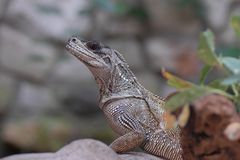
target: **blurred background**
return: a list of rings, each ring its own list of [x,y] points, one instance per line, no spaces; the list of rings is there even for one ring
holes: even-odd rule
[[[97,87],[92,76],[84,65],[65,51],[64,46],[68,38],[75,34],[87,39],[99,40],[122,53],[139,80],[145,87],[154,93],[164,97],[175,90],[169,87],[161,76],[161,66],[186,80],[197,81],[200,69],[202,65],[197,56],[198,37],[201,32],[209,28],[215,33],[218,52],[226,55],[239,56],[239,42],[229,24],[231,14],[240,14],[240,0],[234,0],[101,0],[0,0],[0,157],[18,153],[55,151],[73,140],[83,138],[94,138],[109,144],[116,136],[107,125],[103,115],[97,105],[98,99],[98,92]]]

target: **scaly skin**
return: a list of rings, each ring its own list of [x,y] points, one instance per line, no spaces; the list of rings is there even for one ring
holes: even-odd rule
[[[66,48],[69,52],[85,64],[92,73],[99,87],[100,93],[100,97],[99,106],[103,111],[112,129],[121,136],[109,146],[114,150],[119,153],[127,152],[139,146],[140,147],[147,152],[170,160],[182,160],[182,150],[180,142],[180,131],[179,127],[170,130],[166,128],[166,122],[164,119],[164,115],[165,111],[163,107],[165,102],[160,98],[150,92],[140,85],[136,78],[129,68],[126,62],[120,53],[100,43],[92,41],[85,41],[81,40],[77,37],[74,36],[68,40]]]

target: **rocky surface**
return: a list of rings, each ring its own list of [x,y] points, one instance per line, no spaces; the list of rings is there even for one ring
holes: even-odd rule
[[[220,31],[224,29],[228,24],[228,17],[229,9],[231,9],[230,5],[231,5],[234,0],[213,0],[209,1],[207,0],[203,0],[203,5],[205,6],[207,14],[210,16],[206,17],[207,20],[209,25],[215,29],[215,30]],[[215,10],[218,10],[218,13],[215,12]]]
[[[110,129],[106,124],[106,121],[103,120],[101,116],[95,116],[81,117],[79,118],[68,113],[68,114],[59,113],[55,110],[55,117],[50,114],[46,115],[42,113],[43,114],[37,114],[27,113],[30,115],[27,117],[23,117],[23,113],[11,116],[2,126],[1,138],[4,139],[4,142],[11,146],[19,147],[26,152],[49,151],[55,151],[66,144],[70,142],[78,137],[89,137],[102,140],[109,143],[113,141],[113,133]],[[94,121],[91,120],[94,118]]]
[[[171,1],[157,0],[159,1],[151,0],[144,0],[144,5],[145,5],[149,15],[150,23],[151,28],[159,32],[163,31],[162,32],[166,31],[173,32],[176,34],[193,35],[199,32],[200,31],[200,27],[199,25],[200,21],[198,19],[194,18],[194,12],[190,11],[186,9],[176,9],[177,5],[172,5],[177,1]],[[174,28],[178,25],[178,29]]]
[[[50,38],[65,41],[66,36],[70,34],[89,32],[92,26],[90,18],[88,15],[84,14],[89,7],[89,1],[85,0],[77,0],[63,1],[56,3],[56,0],[39,0],[35,1],[27,0],[13,0],[9,6],[6,15],[6,19],[13,25],[17,26],[18,29],[36,38],[44,38],[42,39]]]
[[[124,38],[126,39],[112,39],[108,41],[106,41],[106,45],[107,44],[113,48],[117,50],[121,53],[123,53],[123,56],[127,59],[129,64],[131,68],[136,70],[144,67],[143,65],[144,63],[141,56],[142,54],[142,49],[138,41],[128,38]]]
[[[0,44],[1,51],[0,58],[0,62],[4,68],[10,71],[14,72],[23,76],[27,76],[31,79],[37,80],[41,80],[46,79],[46,77],[50,71],[54,63],[56,56],[56,50],[57,49],[45,42],[39,42],[32,39],[23,33],[9,27],[3,24],[0,28],[1,43]]]
[[[85,140],[80,140],[73,142],[70,144],[64,147],[55,153],[42,153],[30,154],[16,155],[4,158],[1,160],[79,160],[79,158],[82,160],[137,160],[150,160],[148,159],[155,160],[164,160],[162,159],[145,153],[137,152],[132,152],[124,154],[117,154],[110,148],[103,143],[102,142],[90,139],[83,139]]]
[[[0,96],[1,94],[0,99],[0,115],[2,115],[7,112],[9,104],[10,104],[11,98],[15,96],[16,86],[16,82],[13,77],[11,77],[3,73],[0,73]]]

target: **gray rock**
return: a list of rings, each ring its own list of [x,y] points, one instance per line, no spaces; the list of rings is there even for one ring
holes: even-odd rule
[[[149,72],[145,71],[140,71],[142,72],[138,73],[135,74],[140,83],[147,89],[152,92],[158,95],[162,95],[162,89],[161,80],[160,76],[158,77],[155,75]]]
[[[77,83],[63,82],[57,82],[56,80],[55,84],[52,84],[52,88],[58,100],[66,110],[71,112],[74,114],[83,115],[88,114],[95,113],[100,111],[98,105],[98,92],[97,87],[93,79],[89,79],[89,81],[81,81]]]
[[[6,0],[2,0],[1,2],[0,0],[0,18],[2,18],[2,15],[4,10],[2,9],[6,6],[4,6]]]
[[[16,85],[16,81],[11,77],[5,74],[1,73],[0,74],[0,114],[4,114],[7,109],[7,108],[10,103],[11,102],[15,100]]]
[[[201,1],[206,9],[206,13],[207,13],[206,17],[208,24],[209,25],[215,30],[216,30],[220,31],[226,27],[229,22],[229,15],[231,7],[230,7],[232,3],[235,0],[210,0],[212,1],[207,0],[203,0]]]
[[[89,8],[89,1],[85,0],[72,0],[66,1],[44,0],[34,0],[36,1],[28,0],[14,0],[10,6],[8,10],[7,17],[7,21],[14,26],[18,26],[18,28],[32,36],[35,36],[39,38],[53,38],[59,40],[66,40],[66,36],[72,35],[72,34],[89,32],[91,28],[91,23],[90,16],[86,14],[86,13]]]
[[[109,143],[113,141],[114,135],[112,131],[109,127],[103,115],[93,115],[81,116],[70,114],[68,110],[60,110],[50,113],[46,114],[42,113],[35,114],[29,113],[26,110],[21,116],[17,115],[12,115],[5,120],[3,126],[2,126],[0,135],[3,142],[10,144],[15,147],[25,151],[33,150],[39,152],[45,150],[51,151],[55,151],[67,143],[75,139],[84,138],[94,138]]]
[[[51,80],[50,85],[56,95],[58,99],[68,111],[72,111],[75,114],[88,114],[92,112],[96,112],[98,110],[97,103],[98,88],[91,73],[90,72],[84,64],[74,57],[67,53],[64,54],[67,56],[60,61],[58,61],[53,70],[51,76]]]
[[[121,160],[121,158],[111,149],[107,146],[101,142],[94,140],[87,139],[83,140],[79,140],[72,143],[66,146],[57,152],[53,154],[33,154],[27,155],[29,154],[23,155],[18,155],[5,158],[1,159],[4,160],[53,160],[80,160],[78,159],[85,160]]]
[[[224,46],[235,46],[233,45],[239,46],[240,42],[239,44],[240,41],[238,37],[233,29],[230,23],[229,23],[224,26],[225,27],[224,30],[217,34],[215,34],[217,40],[219,36],[219,40],[218,42]],[[237,8],[231,10],[231,15],[236,15],[240,16],[240,3],[239,5],[235,7]],[[228,17],[228,22],[230,18],[231,17]]]
[[[219,39],[218,43],[225,45],[232,46],[235,44],[236,46],[239,45],[239,41],[240,42],[238,37],[236,35],[231,25],[229,24],[228,24],[226,29],[225,29],[220,33],[216,35],[217,39],[218,37]]]
[[[89,82],[76,83],[72,84],[68,83],[60,83],[54,84],[54,91],[58,99],[61,103],[63,107],[74,114],[81,115],[89,114],[98,112],[100,111],[98,105],[98,92],[97,87],[94,81],[93,80],[89,80]]]
[[[1,39],[0,50],[0,63],[6,68],[23,76],[28,76],[28,78],[40,81],[46,79],[46,77],[54,63],[57,50],[50,45],[46,43],[36,41],[23,34],[4,25],[0,27],[0,35]]]
[[[1,0],[0,3],[0,21],[2,17],[3,18],[4,18],[5,12],[8,5],[9,0]]]
[[[146,50],[148,54],[151,64],[152,67],[156,70],[160,70],[162,66],[163,67],[166,67],[167,69],[174,70],[175,66],[174,59],[175,54],[175,50],[176,48],[170,42],[165,39],[157,38],[151,38],[147,40],[145,44]]]
[[[136,69],[143,68],[144,66],[143,67],[142,55],[142,51],[140,45],[136,40],[132,39],[113,39],[105,42],[106,44],[107,45],[123,54],[123,55],[127,61],[131,68]]]
[[[163,85],[161,92],[161,97],[164,97],[165,98],[174,93],[177,91],[175,88],[171,87],[170,86],[166,84],[167,85]]]
[[[146,8],[149,15],[149,17],[151,28],[157,32],[161,31],[163,33],[169,32],[187,35],[194,35],[200,31],[200,23],[193,15],[192,17],[193,14],[186,13],[182,13],[181,11],[176,9],[175,6],[172,1],[160,0],[144,0],[144,5]]]
[[[59,158],[57,159],[53,153],[39,153],[35,154],[33,153],[31,154],[23,154],[11,156],[0,159],[3,160],[60,160]]]
[[[55,111],[59,109],[59,105],[57,100],[55,97],[53,92],[48,88],[43,86],[39,86],[24,82],[20,84],[19,91],[16,98],[16,102],[15,107],[12,114],[22,114],[24,115],[25,118],[26,114],[32,115],[35,114],[47,113],[51,111],[55,110]]]
[[[165,98],[170,94],[176,91],[177,90],[172,87],[168,86],[166,82],[164,84],[162,81],[162,77],[161,79],[159,75],[159,77],[149,72],[145,71],[146,72],[136,73],[136,76],[139,81],[146,89],[159,96],[163,98]]]
[[[141,35],[143,31],[143,26],[140,21],[137,20],[137,18],[134,18],[129,16],[121,17],[122,16],[117,17],[117,14],[111,14],[108,12],[100,10],[97,10],[95,16],[96,16],[95,19],[96,22],[94,32],[93,30],[95,36],[99,37],[108,35],[109,36],[126,36]]]
[[[78,160],[80,156],[82,160],[121,160],[121,158],[111,149],[107,146],[101,142],[95,140],[85,139],[86,140],[82,140],[76,141],[65,147],[56,153],[57,156],[61,157],[65,157],[66,160]],[[77,148],[77,153],[76,151]],[[76,154],[71,154],[74,153]]]
[[[98,92],[97,87],[93,79],[90,79],[89,82],[85,81],[86,82],[73,83],[71,84],[67,82],[68,83],[60,83],[56,82],[53,87],[53,89],[57,97],[59,102],[61,102],[62,106],[69,111],[70,111],[74,114],[86,114],[95,113],[99,111],[98,104],[97,105],[98,99]]]
[[[107,146],[101,142],[95,140],[89,139],[85,139],[83,140],[79,140],[71,143],[55,153],[30,154],[16,155],[4,158],[1,160],[79,160],[79,158],[82,160],[163,160],[163,159],[144,153],[132,152],[125,154],[118,155],[111,149]]]
[[[43,151],[43,150],[54,151],[58,149],[62,146],[69,142],[75,137],[76,139],[77,135],[76,133],[79,129],[76,124],[76,127],[73,122],[65,117],[57,116],[59,117],[47,115],[47,116],[43,114],[36,116],[31,115],[26,113],[25,117],[20,118],[15,116],[7,119],[1,129],[1,135],[2,141],[22,150],[26,150]]]
[[[86,82],[90,80],[91,78],[93,82],[93,77],[92,75],[85,65],[77,59],[69,54],[70,53],[64,53],[65,57],[65,58],[57,62],[53,69],[51,76],[52,81],[57,82],[62,82],[77,83]]]
[[[180,39],[162,38],[154,38],[154,37],[146,40],[145,44],[145,48],[151,64],[150,64],[153,69],[157,71],[160,71],[162,67],[166,68],[167,70],[176,71],[177,73],[181,71],[179,68],[179,61],[182,61],[181,56],[190,56],[191,54],[195,54],[197,49],[197,39],[192,39],[184,38]]]

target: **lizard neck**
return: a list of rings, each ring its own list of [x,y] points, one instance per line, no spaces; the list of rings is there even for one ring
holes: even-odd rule
[[[142,86],[140,85],[135,76],[129,68],[127,64],[120,63],[115,65],[111,71],[100,76],[97,75],[95,70],[94,76],[97,83],[99,87],[100,95],[100,106],[107,102],[107,101],[121,98],[130,97],[141,97]],[[98,73],[102,73],[104,72],[98,71]]]
[[[141,86],[137,80],[135,76],[131,70],[129,68],[127,64],[123,64],[121,63],[117,65],[116,65],[111,75],[111,79],[109,80],[108,91],[109,89],[111,93],[116,93],[120,94],[122,92],[130,90],[132,91],[136,89],[139,90]]]

